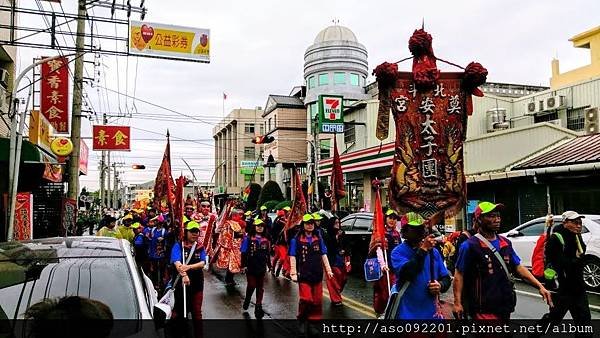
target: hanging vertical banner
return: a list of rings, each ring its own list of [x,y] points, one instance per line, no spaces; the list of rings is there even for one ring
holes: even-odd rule
[[[409,48],[414,56],[412,72],[399,72],[396,63],[383,63],[374,70],[378,83],[380,104],[378,113],[377,138],[384,139],[388,134],[389,113],[394,117],[396,130],[395,153],[389,190],[389,198],[392,208],[403,213],[411,211],[420,213],[424,217],[455,215],[463,206],[466,198],[466,187],[463,169],[463,142],[466,137],[467,117],[472,113],[471,95],[483,95],[476,87],[486,82],[487,70],[477,63],[471,62],[463,72],[443,73],[437,69],[436,61],[431,44],[431,35],[421,29],[415,31],[409,42]]]
[[[97,125],[93,125],[93,150],[130,151],[130,126],[117,126]]]
[[[16,201],[14,231],[14,240],[27,240],[32,239],[33,235],[33,195],[29,192],[19,192],[16,197]]]
[[[67,57],[62,57],[45,62],[41,66],[40,95],[40,110],[54,128],[55,133],[61,134],[65,134],[69,133],[69,71],[68,66],[69,62]]]
[[[86,143],[81,138],[80,143],[80,148],[79,167],[79,171],[81,175],[87,175],[88,171],[88,165],[89,149]]]
[[[75,199],[63,198],[62,213],[62,235],[67,236],[76,234],[77,209],[78,209],[77,201]]]

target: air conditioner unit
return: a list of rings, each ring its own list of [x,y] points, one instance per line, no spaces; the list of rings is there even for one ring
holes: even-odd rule
[[[562,126],[562,120],[560,119],[554,119],[556,120],[551,120],[547,122],[550,123],[551,123],[555,125],[563,127]]]
[[[535,102],[529,102],[527,106],[527,111],[529,114],[533,114],[537,112],[537,106]]]
[[[552,110],[561,109],[566,107],[566,101],[565,96],[561,96],[559,95],[557,96],[552,96],[545,99],[545,105],[544,110]]]
[[[600,114],[599,110],[596,106],[596,108],[589,108],[584,110],[584,129],[587,134],[592,134],[600,132],[600,118],[599,120]]]
[[[5,88],[9,87],[8,86],[9,77],[9,73],[7,70],[0,68],[0,84]]]

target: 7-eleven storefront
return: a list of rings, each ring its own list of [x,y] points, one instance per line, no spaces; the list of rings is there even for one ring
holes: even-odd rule
[[[381,180],[390,178],[393,161],[394,151],[394,143],[388,143],[381,146],[368,148],[345,154],[340,156],[341,164],[345,182],[345,189],[348,195],[340,202],[340,206],[345,208],[350,211],[357,211],[363,208],[367,211],[371,211],[372,206],[374,202],[374,193],[371,188],[371,181],[376,178]],[[333,158],[329,158],[319,162],[319,176],[322,181],[326,178],[328,183],[331,175]],[[382,190],[382,203],[387,204],[387,183]]]

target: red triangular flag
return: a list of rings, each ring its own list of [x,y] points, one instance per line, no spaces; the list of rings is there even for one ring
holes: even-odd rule
[[[385,235],[384,218],[379,188],[376,188],[376,195],[374,215],[373,222],[373,229],[369,246],[369,253],[373,252],[379,246],[385,249]]]
[[[291,211],[284,228],[284,237],[287,242],[287,231],[297,224],[299,224],[302,220],[302,218],[307,211],[307,204],[303,193],[301,180],[299,175],[296,169],[294,169],[294,198]]]
[[[170,148],[169,136],[167,134],[167,143],[160,168],[159,169],[155,180],[154,189],[154,205],[158,212],[162,212],[171,211],[175,197],[174,192],[174,186],[171,171]]]

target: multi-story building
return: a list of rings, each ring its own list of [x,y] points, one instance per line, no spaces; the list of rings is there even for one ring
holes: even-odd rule
[[[220,122],[213,129],[213,137],[215,141],[215,193],[240,194],[243,188],[250,182],[262,182],[264,178],[264,168],[261,162],[260,146],[251,142],[255,136],[264,134],[264,125],[262,121],[263,110],[260,106],[253,109],[234,109]]]
[[[8,101],[13,87],[13,83],[15,76],[17,57],[16,47],[12,46],[0,45],[0,137],[9,137],[9,131],[10,121],[8,117],[8,111],[9,105]],[[5,24],[10,24],[10,11],[0,11],[0,23]],[[9,40],[10,30],[8,29],[0,29],[0,34],[1,40]],[[0,5],[10,6],[11,1],[5,0],[0,0]]]
[[[289,96],[275,95],[269,95],[262,118],[264,126],[265,135],[274,137],[275,140],[271,143],[264,145],[263,158],[265,163],[272,161],[271,166],[265,168],[267,173],[264,178],[265,182],[269,180],[273,180],[277,182],[287,198],[291,198],[291,180],[293,168],[305,168],[307,163],[307,153],[306,144],[307,140],[306,121],[306,110],[302,99],[304,87],[298,87]]]

